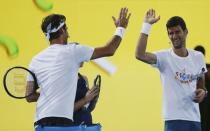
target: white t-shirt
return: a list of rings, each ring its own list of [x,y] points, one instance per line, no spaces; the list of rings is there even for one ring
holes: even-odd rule
[[[61,44],[53,44],[41,52],[33,58],[29,66],[29,70],[35,73],[38,81],[38,84],[41,89],[39,98],[37,102],[36,112],[35,117],[35,122],[45,117],[64,117],[73,120],[74,103],[76,91],[78,76],[78,71],[80,67],[80,63],[85,61],[89,61],[93,53],[94,49],[89,47],[75,44],[59,45]]]
[[[155,53],[157,57],[157,62],[154,66],[158,68],[160,72],[160,76],[163,88],[163,117],[165,121],[170,120],[184,120],[195,121],[200,122],[200,118],[199,105],[193,101],[194,96],[195,96],[194,92],[196,89],[196,79],[198,75],[202,73],[202,69],[203,70],[207,71],[205,61],[203,54],[197,51],[192,50],[188,50],[188,56],[186,57],[180,57],[174,53],[172,49],[167,49],[169,50],[164,50],[156,52]]]

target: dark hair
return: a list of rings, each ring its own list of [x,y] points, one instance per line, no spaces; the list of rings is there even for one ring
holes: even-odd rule
[[[203,46],[199,45],[197,46],[193,49],[200,52],[204,54],[202,55],[205,55],[205,48]]]
[[[187,29],[186,26],[185,21],[183,20],[184,19],[178,16],[173,16],[175,17],[172,17],[168,20],[166,25],[167,29],[171,27],[177,26],[180,25],[180,27],[183,29],[181,30],[186,30]]]
[[[52,14],[48,16],[43,19],[41,26],[42,31],[45,33],[47,33],[47,28],[50,23],[51,25],[51,29],[57,28],[60,24],[61,23],[66,21],[66,17],[64,15],[56,14]],[[58,32],[50,33],[50,38],[49,40],[55,39],[59,37],[61,34],[61,32],[60,31],[56,31]],[[66,27],[65,23],[64,25],[64,29]]]

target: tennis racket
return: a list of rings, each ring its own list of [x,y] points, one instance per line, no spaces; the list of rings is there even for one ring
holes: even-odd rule
[[[94,81],[94,86],[95,86],[99,88],[101,87],[101,76],[99,75],[97,75]]]
[[[99,97],[99,95],[95,97],[90,103],[87,109],[90,113],[91,112],[94,110]],[[101,76],[99,75],[98,74],[94,80],[94,86],[100,89],[101,85]]]
[[[22,99],[30,96],[34,94],[38,88],[37,79],[34,73],[26,68],[24,67],[19,66],[15,66],[7,70],[4,76],[3,81],[4,88],[7,94],[12,97],[18,99]],[[32,80],[33,82],[33,87],[32,91],[28,92],[27,91],[26,86],[27,88],[27,81],[29,77],[31,82]]]

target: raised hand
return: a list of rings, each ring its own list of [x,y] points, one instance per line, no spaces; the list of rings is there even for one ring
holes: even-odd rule
[[[118,19],[116,19],[113,15],[112,18],[116,27],[122,27],[126,28],[128,24],[130,16],[131,16],[131,13],[128,14],[128,8],[121,8],[121,9]]]
[[[155,10],[153,9],[149,9],[146,14],[144,20],[145,23],[153,24],[160,20],[160,16],[156,17]]]

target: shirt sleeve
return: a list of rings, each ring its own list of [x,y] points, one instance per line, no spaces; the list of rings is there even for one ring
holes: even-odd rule
[[[158,52],[153,52],[156,56],[157,57],[157,61],[156,64],[152,64],[152,66],[159,69],[159,70],[163,70],[164,66],[163,62],[164,64],[164,57],[167,57],[163,54],[165,53],[161,51],[156,51]]]
[[[31,75],[28,71],[26,80],[29,81],[34,81],[34,79],[32,75]],[[31,64],[33,63],[31,63],[28,68],[28,70],[29,70],[33,72],[32,65]]]
[[[202,71],[204,73],[208,72],[207,71],[207,69],[204,55],[201,53],[199,53],[199,57],[198,60],[199,62],[197,63],[200,63],[200,71]]]
[[[76,60],[80,63],[85,61],[89,61],[91,58],[93,54],[94,50],[95,49],[87,46],[81,45],[75,45],[75,50]]]
[[[27,81],[34,81],[34,80],[31,74],[29,72],[27,75]]]

